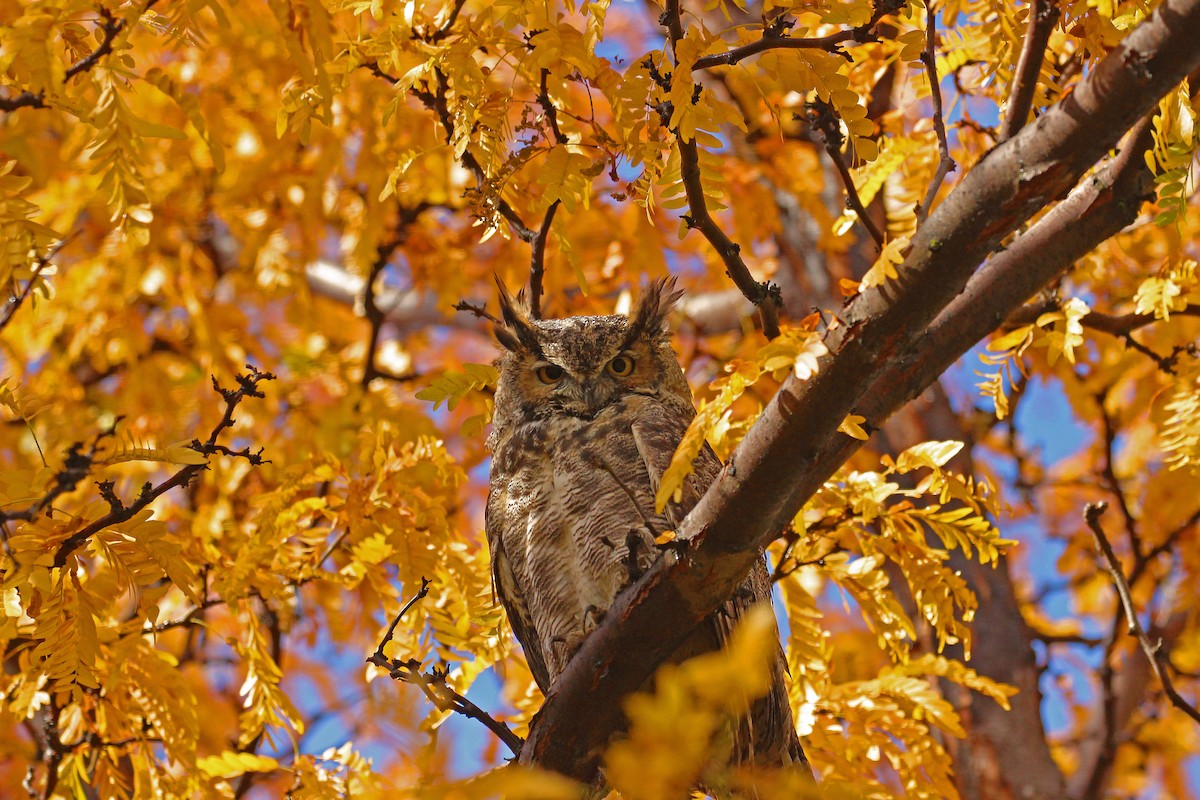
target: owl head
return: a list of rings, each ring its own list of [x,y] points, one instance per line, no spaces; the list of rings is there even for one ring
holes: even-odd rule
[[[502,324],[495,328],[496,339],[505,351],[497,363],[501,372],[495,402],[497,428],[531,419],[562,415],[591,420],[610,406],[632,395],[683,399],[691,409],[691,395],[669,341],[665,318],[682,295],[673,278],[653,281],[641,295],[630,315],[586,316],[544,320],[531,319],[523,301],[515,300],[498,279]]]

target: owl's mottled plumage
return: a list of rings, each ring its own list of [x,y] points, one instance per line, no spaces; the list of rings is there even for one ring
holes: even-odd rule
[[[657,555],[656,536],[676,528],[720,471],[720,462],[706,445],[684,487],[682,499],[656,515],[654,499],[658,483],[695,412],[692,397],[665,330],[666,315],[681,295],[670,280],[651,284],[630,316],[589,316],[532,321],[501,285],[503,324],[495,332],[503,348],[490,444],[493,456],[486,521],[494,585],[541,690],[549,691],[587,634],[596,626],[618,592],[651,565]],[[771,692],[757,702],[733,738],[735,762],[803,763],[784,686],[785,665],[779,650]],[[762,559],[744,583],[675,654],[677,660],[722,646],[737,620],[755,602],[770,602],[770,579]]]

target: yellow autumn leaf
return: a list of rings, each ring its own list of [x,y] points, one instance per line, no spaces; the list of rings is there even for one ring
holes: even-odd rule
[[[903,451],[896,460],[896,467],[899,472],[908,472],[922,467],[931,468],[939,468],[943,466],[962,450],[964,443],[957,441],[933,441],[920,443]]]
[[[217,755],[199,758],[196,763],[200,770],[210,777],[225,778],[233,778],[249,772],[270,772],[280,768],[279,761],[271,757],[248,752],[242,752],[227,750]]]
[[[902,263],[904,258],[904,252],[909,245],[909,238],[905,236],[899,236],[885,243],[874,263],[861,280],[859,286],[860,292],[899,278],[899,274],[896,267]]]
[[[866,422],[865,418],[859,415],[849,414],[838,427],[838,431],[854,438],[865,441],[870,438],[868,433],[861,427],[862,423]]]

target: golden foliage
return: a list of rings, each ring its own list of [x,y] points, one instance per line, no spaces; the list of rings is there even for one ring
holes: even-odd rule
[[[579,787],[552,775],[502,768],[496,747],[471,753],[443,712],[362,662],[423,578],[432,590],[398,625],[387,654],[440,669],[450,690],[495,699],[496,715],[523,735],[542,700],[493,596],[482,522],[494,351],[485,324],[449,309],[492,297],[494,276],[525,284],[532,238],[544,249],[546,314],[610,314],[629,288],[671,268],[690,293],[676,344],[699,398],[697,415],[657,488],[657,507],[679,500],[701,447],[728,458],[784,378],[814,379],[830,358],[822,332],[840,324],[837,290],[891,289],[940,154],[928,115],[924,4],[901,4],[882,25],[833,46],[770,48],[727,65],[703,66],[769,36],[821,38],[869,25],[882,4],[862,1],[684,3],[683,36],[672,49],[652,9],[577,0],[273,0],[269,3],[0,1],[0,377],[0,645],[0,787],[31,783],[35,797],[230,797],[245,787],[290,797],[578,797]],[[1029,560],[1046,561],[1042,530],[1062,543],[1055,568],[1071,588],[1069,622],[1034,601],[1041,565],[1009,560],[1029,627],[1051,639],[1112,630],[1113,599],[1077,512],[1099,492],[1127,495],[1125,557],[1140,607],[1160,610],[1180,674],[1200,671],[1197,628],[1195,476],[1200,457],[1200,375],[1194,186],[1196,104],[1186,81],[1159,103],[1146,164],[1157,174],[1157,209],[1076,266],[1032,312],[988,343],[980,387],[996,415],[964,413],[974,450],[929,427],[883,444],[862,415],[848,415],[839,429],[865,448],[814,496],[772,549],[797,721],[826,797],[956,797],[951,744],[974,724],[947,701],[940,687],[957,683],[1005,706],[1013,690],[967,665],[979,598],[962,566],[992,569],[1015,547],[996,527],[1034,521]],[[764,684],[761,666],[775,635],[765,612],[740,630],[729,653],[671,666],[629,704],[632,729],[605,762],[622,797],[660,797],[705,785],[794,798],[796,775],[727,773],[722,730]],[[1029,3],[951,0],[937,6],[937,58],[958,178],[995,144],[989,120],[1006,115],[1029,22]],[[1064,4],[1035,80],[1030,119],[1060,99],[1150,12],[1148,3],[1083,0]],[[794,321],[765,345],[743,312],[717,325],[697,309],[730,288],[725,262],[693,228],[679,144],[696,143],[703,199],[756,278],[783,285]],[[1186,797],[1187,721],[1155,695],[1142,698],[1134,727],[1114,739],[1113,791]],[[1029,385],[1054,387],[1072,419],[1095,430],[1074,453],[1041,464],[1014,416]],[[881,210],[887,239],[878,253],[844,203],[844,185],[804,120],[816,100],[833,107],[851,181],[862,203]],[[1072,767],[1095,710],[1074,699],[1069,720],[1054,737],[1061,762]],[[280,376],[227,410],[210,382],[233,388],[248,362]],[[974,477],[955,460],[974,454]]]

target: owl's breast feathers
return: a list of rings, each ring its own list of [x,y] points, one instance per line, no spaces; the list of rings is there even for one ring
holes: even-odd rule
[[[570,658],[622,588],[650,565],[656,556],[655,536],[678,525],[718,474],[721,464],[709,447],[703,447],[684,486],[681,499],[657,515],[654,509],[656,488],[694,414],[692,405],[673,395],[627,395],[589,420],[565,415],[545,417],[492,431],[493,459],[486,522],[496,592],[525,651],[533,674],[542,691],[549,691]],[[734,761],[803,762],[786,693],[782,649],[773,664],[774,684],[734,733]],[[734,596],[722,605],[680,648],[673,661],[724,646],[732,627],[752,604],[770,600],[770,579],[762,559]]]
[[[546,691],[621,588],[654,560],[654,537],[670,526],[670,520],[654,513],[654,491],[659,475],[651,476],[633,431],[667,415],[655,398],[638,395],[618,400],[591,420],[562,415],[532,421],[495,435],[492,472],[487,513],[487,532],[492,554],[494,587],[526,652],[538,684]]]

